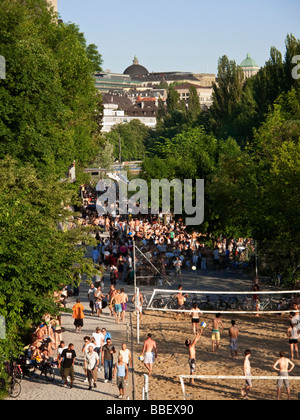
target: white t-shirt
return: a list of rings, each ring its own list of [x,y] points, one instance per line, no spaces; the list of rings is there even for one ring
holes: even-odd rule
[[[102,347],[102,346],[104,343],[104,336],[101,332],[99,333],[93,333],[92,336],[95,340],[96,344],[96,347]]]
[[[124,356],[123,357],[123,360],[128,366],[129,362],[129,354],[130,350],[128,349],[124,350],[120,350],[120,355]]]

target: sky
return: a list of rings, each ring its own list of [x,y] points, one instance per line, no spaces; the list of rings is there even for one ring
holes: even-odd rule
[[[205,0],[58,0],[58,11],[62,21],[76,23],[84,34],[88,44],[96,44],[103,59],[103,70],[110,70],[116,73],[122,73],[132,62],[135,55],[139,58],[139,63],[147,68],[149,72],[183,71],[198,73],[217,73],[218,59],[224,55],[240,64],[248,52],[260,67],[270,58],[270,49],[273,45],[284,54],[286,34],[292,34],[298,39],[300,38],[300,0]]]

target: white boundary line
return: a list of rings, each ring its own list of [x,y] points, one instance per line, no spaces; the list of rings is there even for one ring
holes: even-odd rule
[[[180,380],[183,394],[184,400],[186,399],[186,394],[185,390],[184,379],[220,379],[227,380],[231,379],[244,380],[277,380],[281,379],[282,380],[286,379],[291,380],[300,380],[300,376],[280,376],[276,375],[272,376],[234,376],[226,375],[228,376],[214,375],[181,375],[179,376]]]

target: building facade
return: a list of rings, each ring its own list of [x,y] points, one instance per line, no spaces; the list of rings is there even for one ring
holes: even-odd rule
[[[206,109],[210,107],[213,103],[212,94],[213,94],[213,90],[212,86],[202,86],[191,83],[183,83],[185,84],[178,85],[173,88],[178,92],[180,96],[180,100],[184,100],[187,105],[188,105],[191,85],[195,87],[199,98],[201,109]]]
[[[240,65],[240,66],[244,73],[246,79],[254,76],[259,72],[260,68],[257,64],[254,59],[252,59],[249,53],[248,53],[245,60],[244,59]]]

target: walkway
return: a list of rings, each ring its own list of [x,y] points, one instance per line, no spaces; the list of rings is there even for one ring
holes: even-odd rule
[[[84,326],[80,335],[75,333],[72,315],[64,313],[62,316],[62,324],[66,331],[62,334],[66,345],[73,343],[77,356],[75,364],[75,381],[72,389],[66,388],[61,385],[61,379],[58,371],[56,368],[56,377],[53,383],[47,383],[42,379],[31,379],[25,378],[22,382],[22,391],[19,400],[117,400],[119,393],[115,378],[112,383],[104,383],[104,371],[98,372],[98,377],[97,388],[93,388],[90,392],[88,389],[88,383],[84,383],[85,376],[82,365],[83,359],[82,349],[84,336],[91,336],[98,326],[106,328],[107,331],[111,333],[113,343],[116,349],[116,353],[114,356],[114,362],[117,361],[117,356],[122,345],[122,343],[126,343],[128,348],[131,349],[131,332],[129,324],[130,320],[128,315],[124,323],[116,324],[114,317],[111,316],[108,308],[106,308],[100,318],[91,315],[87,297],[88,286],[85,282],[81,284],[79,297],[72,297],[67,299],[67,308],[72,308],[77,298],[79,298],[85,309],[85,313]],[[130,372],[126,389],[125,398],[132,400],[133,391],[132,382],[132,373]],[[108,280],[106,280],[105,292],[108,292]]]

